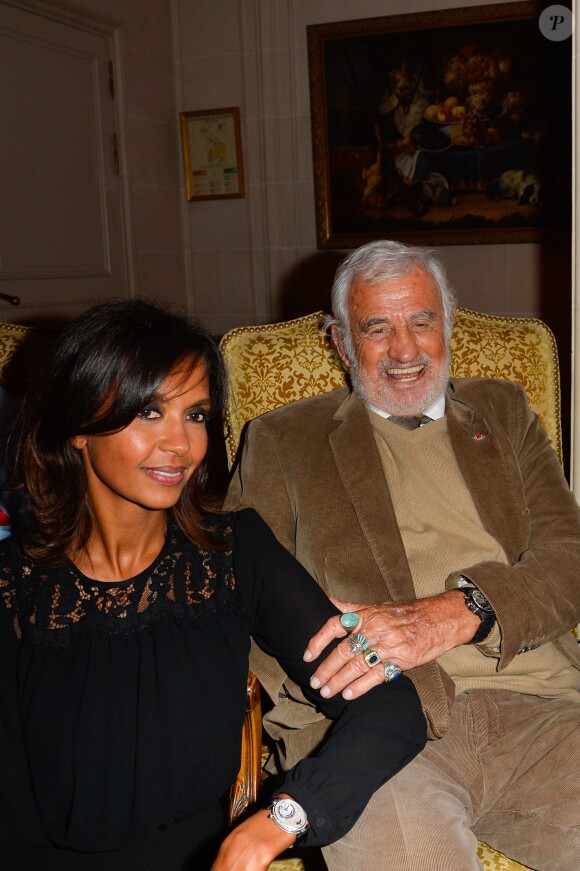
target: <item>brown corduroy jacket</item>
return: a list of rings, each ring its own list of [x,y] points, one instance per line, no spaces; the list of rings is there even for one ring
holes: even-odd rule
[[[297,557],[327,593],[340,599],[367,603],[415,599],[413,583],[367,412],[359,399],[343,387],[330,393],[293,403],[254,420],[247,429],[241,461],[234,474],[226,501],[227,509],[250,506],[258,510],[284,545]],[[449,383],[446,402],[449,435],[458,463],[483,524],[502,546],[510,563],[487,562],[465,567],[460,571],[482,590],[494,607],[502,634],[500,670],[524,649],[563,637],[580,618],[580,509],[570,491],[556,455],[536,415],[529,409],[523,387],[494,379],[455,379]],[[312,751],[329,725],[307,704],[276,663],[256,649],[250,664],[274,702],[269,731],[282,742],[287,766]],[[447,729],[455,691],[452,680],[436,662],[409,671],[421,699],[432,739],[444,735]],[[458,571],[447,578],[447,588],[456,587]],[[569,659],[571,650],[556,643]],[[580,669],[580,655],[572,661]]]

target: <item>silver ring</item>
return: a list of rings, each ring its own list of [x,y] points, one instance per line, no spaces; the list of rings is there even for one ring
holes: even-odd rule
[[[359,633],[355,635],[347,638],[347,640],[353,654],[357,656],[368,650],[368,644],[367,640],[365,636]]]
[[[370,649],[364,656],[365,661],[369,667],[373,667],[377,665],[381,662],[380,656],[376,650]]]
[[[398,679],[402,672],[401,668],[393,662],[387,660],[383,662],[385,678],[385,682],[390,682],[390,681]]]

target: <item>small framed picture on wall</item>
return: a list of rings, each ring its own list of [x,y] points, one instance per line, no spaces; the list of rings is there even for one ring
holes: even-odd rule
[[[197,201],[217,199],[243,198],[245,194],[240,128],[239,107],[181,112],[180,117],[181,134],[187,197],[188,201]]]

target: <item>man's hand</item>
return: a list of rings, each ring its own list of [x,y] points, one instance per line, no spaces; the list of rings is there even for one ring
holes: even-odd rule
[[[265,871],[276,857],[286,849],[295,843],[297,836],[284,832],[270,819],[268,810],[260,810],[254,814],[231,831],[222,843],[215,861],[212,866],[211,871]]]
[[[479,618],[467,609],[462,592],[454,589],[440,595],[404,603],[383,603],[372,605],[361,605],[333,600],[334,604],[343,612],[356,612],[361,619],[353,631],[364,635],[371,650],[376,650],[381,659],[393,662],[404,671],[432,661],[454,647],[469,643],[480,625]],[[310,681],[314,688],[320,687],[322,696],[330,697],[340,692],[346,700],[356,698],[384,680],[384,670],[381,664],[370,668],[362,655],[354,656],[346,639],[320,665]],[[333,639],[346,636],[338,616],[329,619],[309,643],[303,658],[308,661],[316,659]]]

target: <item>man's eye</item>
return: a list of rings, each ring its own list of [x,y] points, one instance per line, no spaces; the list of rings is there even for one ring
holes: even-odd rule
[[[382,338],[387,334],[387,329],[383,326],[374,326],[369,329],[366,334],[369,338],[373,339],[377,339]]]
[[[431,322],[427,321],[418,321],[413,324],[414,329],[421,332],[427,330],[431,328]]]

